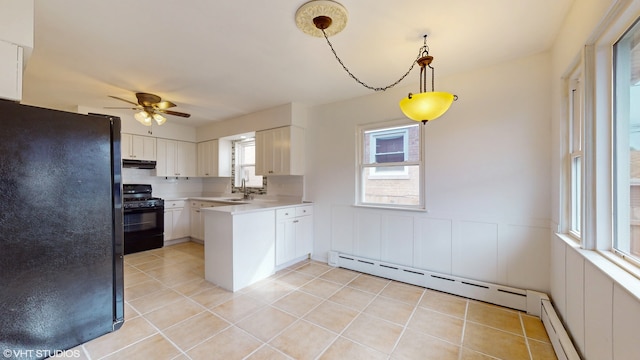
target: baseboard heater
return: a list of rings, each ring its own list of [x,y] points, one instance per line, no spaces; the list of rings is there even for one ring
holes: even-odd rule
[[[546,294],[530,290],[526,290],[474,280],[424,270],[350,255],[331,251],[329,255],[329,265],[353,270],[377,276],[407,283],[460,296],[519,310],[541,318],[558,358],[562,360],[579,360],[580,358],[564,327]]]

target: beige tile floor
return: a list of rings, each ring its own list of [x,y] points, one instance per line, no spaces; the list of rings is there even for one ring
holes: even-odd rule
[[[204,280],[203,245],[189,242],[159,249],[125,256],[125,325],[119,330],[79,346],[83,358],[90,359],[396,359],[555,359],[549,340],[539,319],[524,313],[344,269],[332,268],[321,262],[307,261],[294,265],[248,288],[232,294]]]

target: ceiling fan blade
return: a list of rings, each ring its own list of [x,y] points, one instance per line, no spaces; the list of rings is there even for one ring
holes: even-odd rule
[[[123,109],[134,110],[138,110],[141,108],[137,107],[139,108],[123,107],[103,107],[106,109]]]
[[[155,108],[164,110],[175,106],[177,105],[169,101],[162,101],[154,105]]]
[[[116,99],[132,104],[136,106],[138,106],[138,104],[128,100],[118,97],[109,95],[109,97]]]
[[[159,109],[156,111],[170,115],[178,116],[187,118],[191,116],[190,114],[179,112],[168,110]]]

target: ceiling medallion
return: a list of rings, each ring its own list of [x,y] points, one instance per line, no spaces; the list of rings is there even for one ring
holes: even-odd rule
[[[297,11],[295,16],[296,24],[300,30],[309,35],[316,37],[324,37],[323,29],[327,36],[332,36],[339,33],[346,27],[348,16],[346,8],[342,5],[334,1],[326,0],[312,0],[302,5]]]

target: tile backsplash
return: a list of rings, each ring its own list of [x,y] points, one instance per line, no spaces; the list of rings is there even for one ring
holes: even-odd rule
[[[122,174],[123,184],[152,184],[153,196],[164,198],[210,196],[217,196],[231,193],[231,183],[230,178],[201,178],[197,177],[189,178],[168,178],[155,176],[155,170],[130,168],[122,168]],[[303,176],[274,176],[268,178],[268,189],[267,196],[280,196],[297,197],[302,198],[303,194]]]

